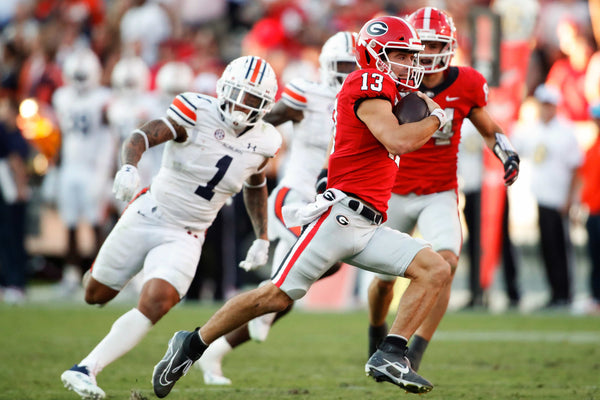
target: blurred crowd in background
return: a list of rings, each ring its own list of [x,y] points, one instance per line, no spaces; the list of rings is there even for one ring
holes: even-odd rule
[[[66,297],[76,291],[83,272],[89,268],[99,245],[124,207],[112,199],[111,182],[119,166],[119,144],[129,132],[146,120],[162,117],[177,92],[193,91],[214,95],[216,82],[227,62],[241,55],[258,55],[269,61],[276,73],[282,90],[285,82],[298,77],[319,80],[318,57],[323,41],[340,30],[358,31],[367,20],[379,14],[404,16],[426,5],[443,8],[453,17],[458,33],[459,48],[453,64],[470,65],[474,39],[470,16],[474,9],[490,9],[502,15],[502,40],[513,40],[519,32],[527,31],[517,39],[529,43],[525,80],[522,86],[519,127],[535,121],[541,99],[534,96],[536,88],[545,83],[557,90],[552,101],[560,118],[568,120],[582,155],[574,171],[587,160],[588,177],[600,168],[599,162],[583,154],[596,146],[600,116],[600,1],[553,1],[407,0],[3,0],[0,5],[0,172],[1,193],[0,282],[4,302],[23,303],[32,284],[52,282]],[[69,58],[79,57],[89,49],[98,61],[97,82],[91,82],[94,90],[101,88],[104,92],[93,105],[101,115],[100,143],[78,157],[98,162],[104,174],[94,182],[102,212],[96,220],[65,221],[59,210],[61,169],[71,156],[61,140],[61,130],[76,128],[66,125],[61,107],[69,109],[68,101],[57,102],[55,94],[62,87],[76,84],[77,74],[68,75]],[[245,286],[264,279],[260,271],[248,273],[237,268],[253,237],[240,195],[235,197],[209,229],[197,275],[186,298],[224,300]],[[576,179],[560,211],[579,227],[571,241],[582,247],[600,235],[599,228],[584,226],[600,214],[600,201],[593,198],[600,181],[583,181],[588,199],[582,207],[580,180]],[[538,243],[540,234],[532,232],[535,198],[528,189],[526,166],[522,179],[509,193],[511,205],[510,227],[505,229],[517,244]],[[283,150],[269,172],[269,187],[273,189],[286,156]],[[600,302],[599,272],[586,278],[589,295]],[[590,271],[600,262],[591,254],[589,259]],[[281,127],[284,138],[290,127]],[[510,135],[513,127],[504,127]]]

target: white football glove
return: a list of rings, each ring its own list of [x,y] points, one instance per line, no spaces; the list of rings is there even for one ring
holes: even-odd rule
[[[136,167],[125,163],[117,173],[115,177],[112,191],[115,195],[116,199],[128,202],[130,201],[136,192],[140,184],[140,178]]]
[[[245,260],[240,262],[239,267],[247,271],[250,271],[255,269],[266,264],[268,260],[269,252],[269,241],[262,239],[256,239],[252,244],[247,253]]]

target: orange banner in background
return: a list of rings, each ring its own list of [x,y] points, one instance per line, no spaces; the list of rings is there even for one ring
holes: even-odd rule
[[[495,272],[500,263],[502,243],[502,217],[504,209],[505,189],[503,179],[504,172],[501,163],[487,147],[484,154],[484,178],[482,188],[481,230],[481,261],[480,282],[483,289],[487,289],[492,285]],[[528,41],[501,42],[501,73],[500,86],[490,89],[489,101],[487,107],[490,114],[504,130],[508,137],[513,125],[517,121],[525,87],[525,83],[531,49]]]

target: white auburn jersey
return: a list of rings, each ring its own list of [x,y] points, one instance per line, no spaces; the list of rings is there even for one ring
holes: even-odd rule
[[[244,181],[250,176],[258,172],[265,159],[274,157],[280,148],[282,140],[278,131],[271,125],[261,120],[247,131],[237,136],[231,125],[225,121],[216,98],[197,93],[187,92],[176,96],[166,114],[186,129],[188,137],[185,142],[179,143],[172,140],[166,143],[161,168],[153,180],[150,191],[162,210],[172,222],[194,230],[202,230],[208,228],[227,199],[241,190]]]
[[[327,151],[334,127],[332,116],[337,92],[325,84],[316,83],[302,79],[294,79],[287,84],[282,94],[282,100],[288,107],[303,111],[304,117],[299,123],[295,123],[290,146],[290,150],[287,155],[284,173],[279,185],[292,188],[299,191],[312,201],[315,195],[315,183],[327,157]]]
[[[105,164],[107,160],[100,159],[100,154],[104,154],[104,150],[109,146],[113,149],[112,138],[103,122],[103,114],[111,93],[108,88],[100,87],[81,92],[70,86],[63,86],[56,90],[52,99],[52,104],[57,116],[61,132],[61,164],[64,170],[71,168],[82,168],[97,169],[98,163]]]
[[[158,109],[156,97],[149,93],[143,92],[136,96],[132,95],[122,95],[113,97],[111,100],[107,110],[107,115],[110,126],[119,143],[116,159],[118,165],[117,169],[121,167],[120,156],[120,151],[122,143],[129,137],[134,129],[138,128],[146,122],[163,116],[165,107]],[[150,185],[152,178],[160,169],[163,151],[165,146],[163,144],[149,148],[145,151],[137,166],[138,171],[140,175],[141,185],[145,187]]]

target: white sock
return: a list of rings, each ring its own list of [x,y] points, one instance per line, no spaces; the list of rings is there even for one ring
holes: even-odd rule
[[[94,349],[78,364],[87,367],[90,373],[95,377],[105,367],[135,347],[145,336],[153,326],[150,320],[136,308],[133,309],[124,314],[115,321],[112,326],[110,331]]]
[[[232,347],[231,346],[224,336],[221,336],[211,344],[205,351],[199,360],[199,364],[204,371],[211,372],[218,375],[222,375],[221,361],[226,354],[232,351]]]

